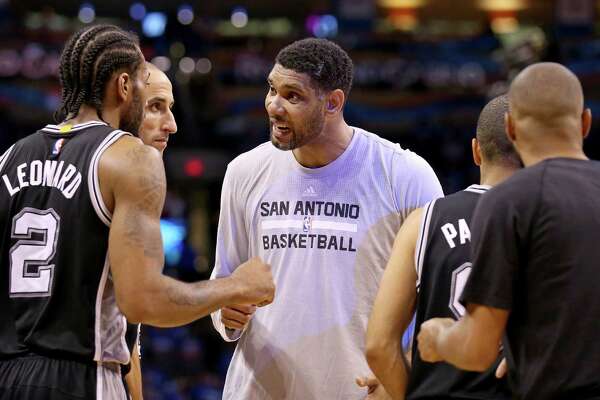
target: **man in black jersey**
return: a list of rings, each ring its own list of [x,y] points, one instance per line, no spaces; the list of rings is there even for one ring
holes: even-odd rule
[[[432,362],[445,360],[463,369],[480,370],[487,369],[496,357],[497,343],[505,332],[504,349],[508,364],[509,379],[515,398],[527,400],[600,399],[600,300],[598,289],[600,249],[597,238],[600,228],[600,163],[586,159],[582,146],[591,126],[591,112],[584,108],[582,85],[573,73],[559,64],[541,63],[526,68],[514,79],[509,92],[510,111],[507,117],[507,131],[526,167],[482,197],[473,217],[473,269],[461,300],[468,310],[461,320],[434,319],[423,324],[418,341],[423,359]]]
[[[146,62],[148,73],[147,85],[144,91],[146,100],[144,108],[144,117],[141,123],[138,134],[143,143],[154,147],[162,154],[166,148],[170,135],[177,132],[177,125],[172,110],[174,99],[172,85],[167,75],[151,63]],[[131,362],[123,366],[122,370],[124,374],[128,392],[133,400],[143,399],[142,390],[142,379],[140,357],[140,340],[141,328],[140,324],[128,324],[126,336],[127,345],[131,353]]]
[[[131,355],[124,344],[126,320],[165,327],[185,324],[229,304],[266,304],[273,300],[274,288],[269,267],[256,258],[240,266],[231,278],[187,284],[162,275],[163,253],[159,222],[165,194],[165,175],[160,153],[127,132],[137,132],[143,116],[144,90],[148,77],[144,59],[135,38],[115,26],[100,25],[85,28],[70,39],[62,53],[60,71],[63,101],[56,117],[63,123],[48,126],[14,144],[0,158],[0,334],[0,399],[125,399],[125,394],[119,367],[128,362]]]
[[[493,368],[483,374],[464,372],[446,364],[433,365],[422,361],[418,350],[413,346],[411,369],[409,373],[402,351],[401,334],[408,327],[416,307],[416,335],[422,322],[433,317],[459,318],[464,312],[464,308],[457,302],[471,269],[470,256],[470,228],[471,216],[482,193],[505,179],[522,166],[519,158],[504,132],[504,115],[508,108],[507,96],[500,96],[489,102],[482,111],[478,121],[476,138],[472,140],[473,157],[481,172],[481,184],[470,186],[462,191],[431,202],[411,214],[399,230],[375,303],[368,325],[366,350],[368,362],[374,373],[394,399],[510,399],[505,383],[495,379]]]

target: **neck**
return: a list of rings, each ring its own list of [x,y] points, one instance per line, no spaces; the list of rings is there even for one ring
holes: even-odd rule
[[[346,124],[342,119],[335,124],[325,124],[320,135],[307,144],[292,151],[296,159],[303,167],[314,168],[322,167],[327,165],[339,157],[349,145],[353,136],[353,129]]]
[[[518,170],[518,168],[505,166],[495,165],[489,165],[485,163],[480,166],[480,175],[481,173],[480,182],[481,185],[495,186],[501,183],[505,180],[509,178],[512,174]]]
[[[539,145],[527,146],[522,146],[523,148],[518,150],[524,165],[527,167],[531,166],[547,159],[556,158],[567,158],[587,160],[588,158],[583,151],[581,144],[569,143],[563,143],[558,144],[550,143],[540,143]]]
[[[74,118],[67,120],[63,121],[60,125],[70,124],[74,125],[96,120],[98,121],[102,120],[112,127],[118,130],[120,123],[120,119],[118,113],[114,110],[107,111],[103,111],[103,118],[101,119],[96,111],[93,107],[83,104],[80,108],[78,114]]]

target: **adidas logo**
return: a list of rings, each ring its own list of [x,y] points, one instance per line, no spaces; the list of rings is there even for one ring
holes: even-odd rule
[[[313,186],[311,185],[310,185],[304,190],[303,195],[303,196],[312,197],[317,196],[317,194]]]

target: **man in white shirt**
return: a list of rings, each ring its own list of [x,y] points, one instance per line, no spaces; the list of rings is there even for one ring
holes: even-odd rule
[[[269,76],[265,106],[269,117],[271,143],[265,143],[233,160],[228,167],[223,185],[215,267],[211,278],[229,276],[240,262],[257,255],[271,265],[277,288],[275,303],[265,308],[234,306],[212,314],[213,324],[226,341],[239,340],[227,375],[223,399],[262,399],[343,400],[364,399],[368,392],[354,383],[355,377],[371,375],[363,354],[367,320],[396,234],[404,219],[412,210],[443,194],[438,180],[428,163],[416,154],[362,129],[350,126],[344,121],[343,112],[352,84],[353,64],[346,52],[329,40],[311,38],[295,42],[280,51]]]

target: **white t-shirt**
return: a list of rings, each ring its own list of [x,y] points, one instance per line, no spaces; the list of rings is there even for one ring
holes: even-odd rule
[[[356,386],[353,379],[370,373],[364,354],[365,333],[372,305],[398,229],[410,211],[443,194],[439,181],[428,163],[417,155],[362,129],[354,128],[354,135],[347,149],[335,160],[325,167],[312,169],[301,166],[290,151],[280,151],[269,142],[239,156],[229,164],[223,183],[215,268],[211,278],[227,276],[240,264],[254,256],[259,256],[271,266],[276,285],[276,297],[271,305],[258,309],[244,332],[224,329],[218,312],[212,314],[213,324],[226,341],[239,340],[227,374],[223,398],[234,400],[266,399],[273,400],[342,400],[363,399],[367,391]]]

